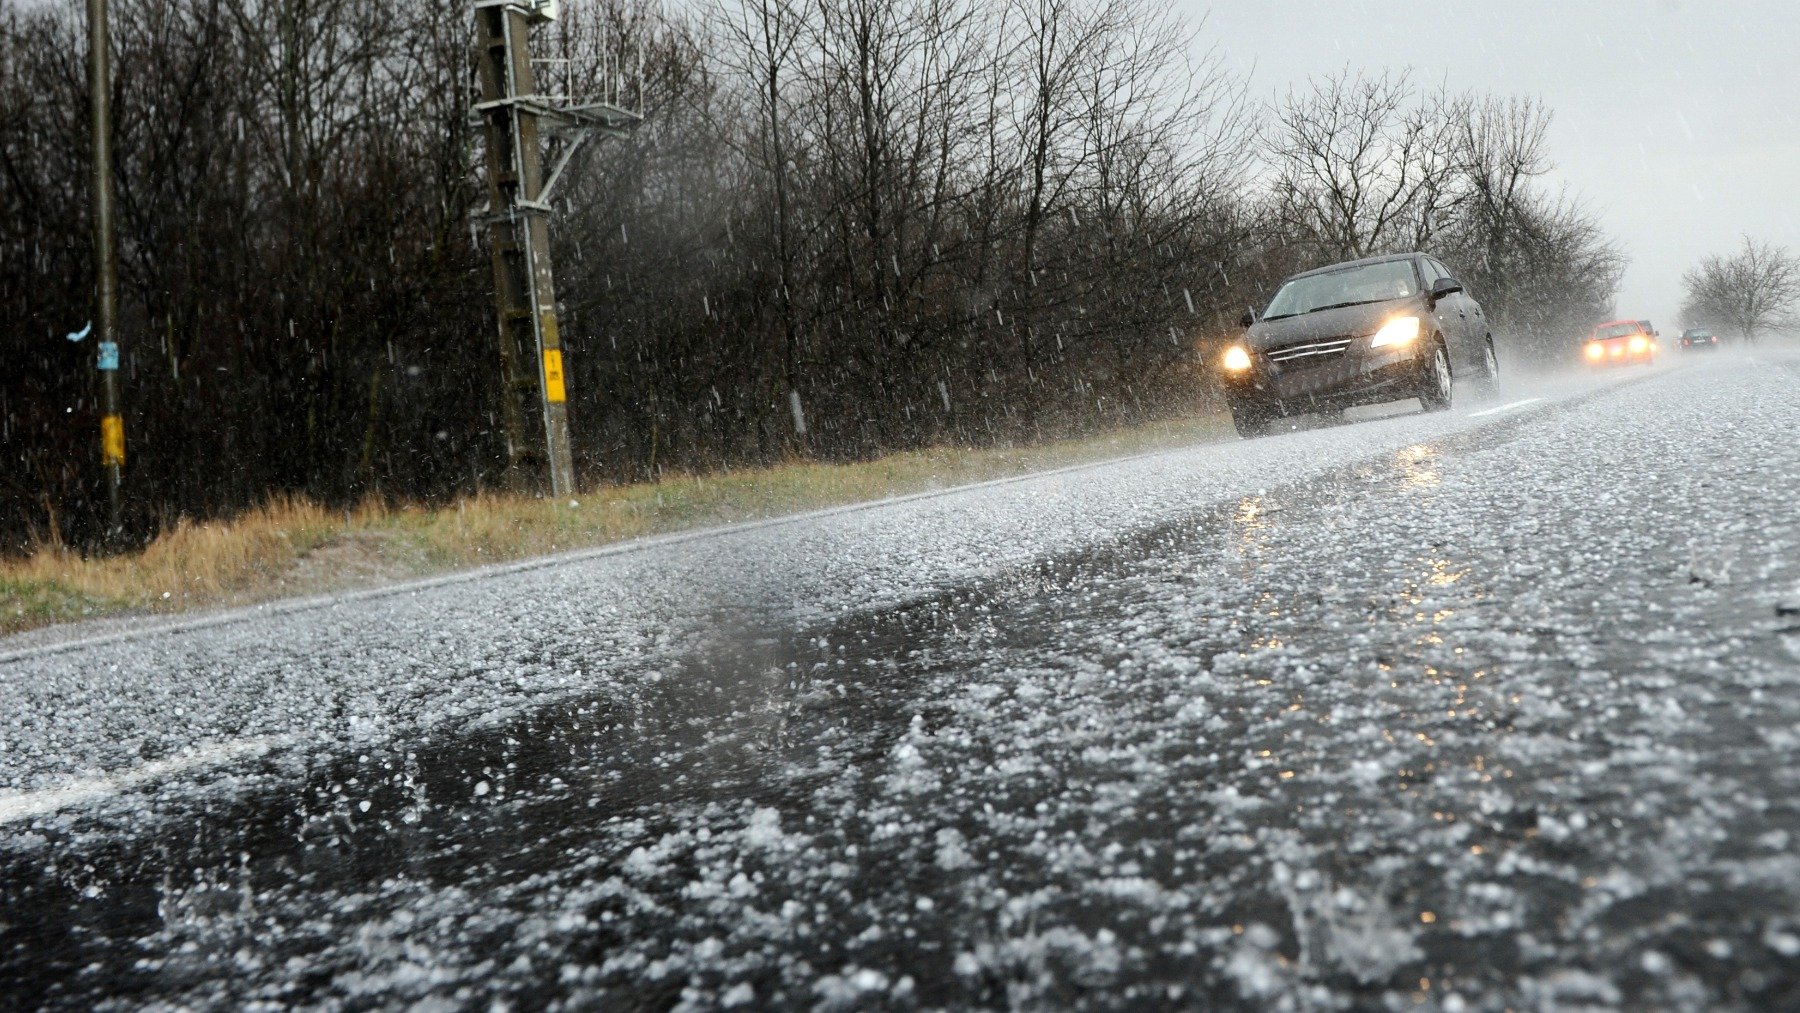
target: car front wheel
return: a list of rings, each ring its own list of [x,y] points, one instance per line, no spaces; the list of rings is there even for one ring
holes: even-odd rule
[[[1483,352],[1482,370],[1476,381],[1477,387],[1484,393],[1491,393],[1497,388],[1499,369],[1495,350],[1491,338],[1484,343]]]
[[[1431,358],[1422,377],[1418,397],[1424,409],[1429,412],[1446,410],[1451,406],[1453,378],[1446,349],[1441,342],[1434,345]]]

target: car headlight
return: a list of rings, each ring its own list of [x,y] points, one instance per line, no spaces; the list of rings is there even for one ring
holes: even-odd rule
[[[1246,349],[1240,345],[1233,345],[1226,352],[1223,359],[1223,367],[1230,372],[1241,372],[1251,369],[1252,361]]]
[[[1649,347],[1649,340],[1640,335],[1632,338],[1629,343],[1631,352],[1640,353],[1646,351]]]
[[[1598,342],[1591,342],[1586,347],[1586,354],[1589,359],[1597,360],[1603,358],[1605,350],[1603,345]]]
[[[1387,347],[1403,347],[1415,341],[1420,334],[1421,322],[1417,316],[1402,316],[1389,321],[1378,330],[1373,337],[1370,345],[1371,349]]]

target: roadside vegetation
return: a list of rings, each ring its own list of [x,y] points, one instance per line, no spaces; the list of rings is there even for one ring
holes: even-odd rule
[[[1219,416],[1201,415],[1137,426],[1101,437],[1008,448],[919,450],[852,464],[793,463],[717,474],[669,476],[656,483],[596,487],[569,501],[489,492],[437,507],[367,501],[350,509],[329,509],[303,497],[279,497],[226,521],[177,520],[140,551],[118,555],[86,555],[56,543],[41,544],[26,556],[0,561],[0,633],[12,633],[56,623],[111,615],[169,613],[341,590],[620,542],[635,538],[881,499],[1185,445],[1224,434],[1230,428]]]
[[[1608,308],[1621,258],[1583,205],[1554,186],[1548,108],[1528,97],[1447,91],[1396,73],[1347,65],[1279,94],[1259,94],[1220,57],[1228,41],[1155,0],[704,0],[688,4],[565,0],[561,20],[535,34],[547,92],[642,107],[637,134],[586,148],[559,189],[552,228],[578,485],[618,486],[806,461],[849,463],[937,446],[1000,447],[1089,436],[1205,407],[1208,363],[1241,314],[1291,270],[1372,253],[1421,248],[1451,263],[1487,309],[1509,362],[1562,354]],[[509,447],[528,446],[536,429],[501,391],[489,254],[481,237],[483,137],[469,126],[471,4],[420,0],[114,0],[128,544],[144,545],[186,519],[228,518],[289,497],[341,511],[369,500],[446,504],[485,488],[528,489],[535,476],[509,473]],[[93,551],[107,541],[91,342],[64,341],[93,315],[88,229],[85,44],[80,4],[0,0],[0,553],[56,542]]]

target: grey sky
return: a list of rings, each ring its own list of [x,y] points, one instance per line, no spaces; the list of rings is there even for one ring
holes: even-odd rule
[[[1253,96],[1268,97],[1314,74],[1343,68],[1413,68],[1420,81],[1485,92],[1541,96],[1556,112],[1550,146],[1561,180],[1585,197],[1631,259],[1617,307],[1623,316],[1650,317],[1666,332],[1676,321],[1682,272],[1704,253],[1727,250],[1746,232],[1800,251],[1800,4],[1790,0],[1479,0],[1293,0],[1279,3],[1172,0],[1191,17],[1207,17],[1202,44],[1219,46],[1230,68],[1249,76]]]

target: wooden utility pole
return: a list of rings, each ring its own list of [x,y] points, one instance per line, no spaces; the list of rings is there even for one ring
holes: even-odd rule
[[[554,0],[476,0],[477,56],[482,94],[477,110],[486,132],[490,205],[488,221],[495,287],[503,387],[503,423],[509,451],[508,472],[514,484],[531,485],[547,469],[552,495],[565,496],[576,490],[567,412],[564,352],[559,333],[548,230],[551,191],[577,150],[595,133],[621,135],[638,121],[638,115],[610,105],[557,106],[551,98],[539,95],[529,44],[532,27],[555,19]],[[560,155],[547,181],[545,175],[544,140],[556,139]],[[542,416],[542,433],[527,421],[535,414]]]
[[[96,278],[96,329],[98,341],[97,366],[100,374],[102,403],[101,448],[109,500],[108,540],[116,540],[122,532],[122,474],[125,458],[125,438],[118,376],[120,357],[117,342],[117,270],[113,217],[114,196],[110,88],[111,81],[107,0],[87,0],[89,39],[89,74],[92,150],[93,253]]]

